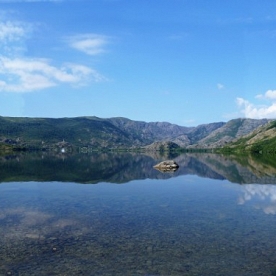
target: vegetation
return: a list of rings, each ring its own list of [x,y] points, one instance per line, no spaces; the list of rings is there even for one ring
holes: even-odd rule
[[[240,138],[224,147],[219,150],[221,152],[232,152],[241,153],[248,152],[256,154],[269,154],[276,155],[276,121],[271,121],[265,125],[258,128],[252,132],[247,135]]]
[[[79,149],[99,150],[104,151],[113,150],[130,151],[128,150],[141,151],[147,151],[151,150],[163,152],[180,152],[191,151],[204,152],[208,151],[233,152],[242,153],[246,151],[257,153],[262,152],[276,153],[276,121],[272,121],[268,124],[264,125],[268,120],[237,119],[229,121],[228,123],[214,123],[187,128],[167,123],[150,123],[134,121],[124,118],[117,118],[103,119],[95,117],[60,118],[56,119],[52,118],[24,118],[0,117],[0,151],[5,152],[15,150],[19,151],[32,150],[54,150],[79,151]]]
[[[127,134],[122,132],[122,131],[107,121],[104,121],[95,117],[86,118],[88,117],[54,119],[46,118],[18,118],[0,117],[0,144],[3,146],[15,149],[44,149],[75,146],[76,147],[83,146],[88,144],[96,148],[101,146],[124,143],[129,145],[131,144],[128,140]]]

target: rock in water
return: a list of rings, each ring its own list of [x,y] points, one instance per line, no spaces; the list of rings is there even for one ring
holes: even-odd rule
[[[173,160],[165,160],[167,161],[163,161],[154,166],[154,168],[159,170],[163,172],[172,172],[176,171],[179,167],[179,165]]]

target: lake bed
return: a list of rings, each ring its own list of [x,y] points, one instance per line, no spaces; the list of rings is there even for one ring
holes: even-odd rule
[[[123,172],[125,182],[117,174],[117,184],[109,171],[107,181],[101,179],[95,184],[81,184],[70,179],[55,181],[59,169],[67,160],[60,161],[59,167],[55,167],[52,176],[46,175],[51,181],[33,180],[39,176],[35,176],[29,181],[12,181],[3,181],[0,187],[0,259],[0,275],[251,275],[274,275],[276,266],[276,239],[275,235],[276,221],[276,188],[273,184],[253,183],[234,183],[224,177],[220,168],[216,171],[213,166],[209,166],[209,171],[202,165],[203,171],[199,169],[199,164],[184,157],[185,163],[181,163],[182,172],[162,174],[151,167],[152,172],[144,173],[151,168],[140,167],[146,162],[137,163],[137,159],[130,164],[140,164],[133,169],[133,178],[129,176],[130,168]],[[123,169],[121,156],[117,156],[116,160]],[[148,162],[157,162],[157,158],[147,158]],[[22,172],[17,172],[19,176],[14,180],[21,180]],[[143,177],[137,175],[137,170],[143,172]],[[268,182],[274,182],[271,177]]]

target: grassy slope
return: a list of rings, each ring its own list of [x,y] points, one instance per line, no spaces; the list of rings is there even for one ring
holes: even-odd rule
[[[224,150],[227,150],[241,152],[245,151],[256,152],[267,152],[265,153],[271,152],[269,153],[275,152],[276,154],[276,121],[273,121],[259,128],[247,135],[237,140],[226,147],[224,147]]]

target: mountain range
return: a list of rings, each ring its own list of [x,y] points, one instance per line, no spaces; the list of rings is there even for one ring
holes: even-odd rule
[[[0,117],[0,149],[14,148],[24,149],[46,149],[50,147],[61,147],[65,148],[78,147],[88,147],[91,149],[98,149],[102,148],[111,149],[120,149],[141,148],[151,150],[186,148],[190,149],[197,148],[221,148],[227,146],[230,148],[231,143],[236,142],[239,138],[248,137],[255,131],[262,131],[267,124],[271,124],[271,120],[265,119],[260,120],[239,118],[231,120],[227,122],[218,122],[199,125],[195,127],[187,127],[165,122],[150,122],[134,121],[126,118],[118,117],[105,119],[92,116],[94,117],[58,118],[37,118],[15,117]],[[270,129],[275,129],[273,124]]]

